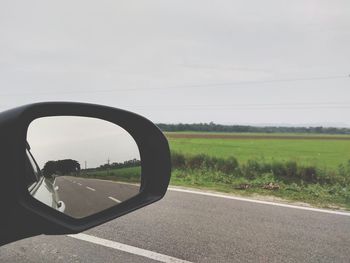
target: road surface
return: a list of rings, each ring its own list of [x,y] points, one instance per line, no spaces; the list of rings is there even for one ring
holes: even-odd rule
[[[64,202],[66,207],[64,212],[69,215],[76,218],[81,218],[101,211],[118,204],[138,194],[140,186],[136,185],[119,182],[113,182],[96,179],[91,179],[68,176],[56,177],[54,185],[58,187],[57,191],[59,198],[59,200]]]
[[[157,262],[156,259],[165,262],[211,262],[350,262],[350,216],[345,214],[334,214],[231,199],[222,197],[211,196],[174,190],[170,190],[164,199],[152,205],[120,218],[85,232],[86,235],[66,236],[39,236],[9,244],[0,248],[0,262],[135,262]],[[89,186],[97,191],[89,191],[104,198],[111,194],[107,189],[119,188],[118,184],[107,182],[95,182],[91,181]]]

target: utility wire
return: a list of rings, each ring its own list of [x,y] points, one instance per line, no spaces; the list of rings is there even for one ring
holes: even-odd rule
[[[260,103],[252,104],[251,103],[245,104],[234,104],[236,103],[228,104],[194,104],[158,105],[120,105],[117,107],[124,108],[132,109],[153,110],[180,110],[178,111],[185,110],[228,110],[232,109],[241,110],[276,110],[280,109],[282,110],[317,109],[350,109],[350,102],[337,102],[334,101],[330,102],[311,102],[289,103],[272,103],[264,104]],[[0,105],[0,108],[4,108],[4,105]],[[7,106],[8,108],[11,106]]]
[[[38,95],[45,95],[68,94],[76,94],[99,93],[127,92],[145,91],[156,90],[160,91],[185,89],[208,88],[241,88],[241,86],[245,86],[261,84],[285,83],[303,81],[329,80],[340,79],[349,79],[350,81],[350,76],[341,75],[336,76],[317,77],[301,78],[277,79],[271,80],[249,81],[244,81],[221,83],[195,84],[181,85],[161,87],[130,88],[113,89],[97,90],[81,90],[59,91],[29,92],[7,93],[0,93],[0,97],[11,96],[15,96]],[[313,88],[310,86],[306,88]]]
[[[157,105],[157,107],[178,107],[180,106],[207,107],[211,106],[216,107],[224,107],[228,106],[229,107],[233,106],[235,107],[239,107],[244,106],[242,107],[251,106],[304,106],[317,105],[315,106],[321,105],[319,106],[328,105],[333,105],[340,106],[338,105],[350,106],[350,101],[348,102],[340,102],[334,101],[332,102],[303,102],[287,103],[289,102],[283,103],[251,103],[239,104],[235,103],[227,104],[189,104],[185,105],[181,104],[176,104],[170,105],[172,104],[161,105]],[[154,106],[152,105],[135,105],[134,106],[141,107],[145,107]],[[133,106],[131,105],[125,105],[128,106]]]
[[[219,111],[228,110],[281,110],[320,110],[324,109],[329,110],[340,110],[338,109],[350,110],[350,106],[348,107],[294,107],[214,107],[210,108],[206,107],[191,107],[181,106],[181,105],[176,108],[165,108],[161,107],[155,108],[157,107],[151,108],[147,107],[124,107],[122,108],[131,109],[141,110],[160,111],[185,111],[202,110],[200,111],[206,110],[206,112],[211,111],[216,111],[221,110]]]

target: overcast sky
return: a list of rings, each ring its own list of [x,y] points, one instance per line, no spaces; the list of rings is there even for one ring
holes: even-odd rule
[[[128,161],[134,159],[140,160],[139,150],[133,138],[122,128],[106,121],[90,118],[66,116],[52,117],[41,118],[33,121],[29,127],[27,135],[27,139],[31,147],[31,152],[39,165],[42,169],[46,162],[52,160],[73,159],[78,161],[83,169],[86,161],[87,168],[92,168],[97,167],[110,161],[110,163]]]
[[[202,122],[258,124],[302,124],[350,126],[350,1],[261,0],[235,1],[175,0],[141,1],[27,1],[1,0],[0,5],[0,110],[31,102],[44,101],[78,101],[98,103],[131,110],[147,117],[155,122],[175,123],[180,122]]]

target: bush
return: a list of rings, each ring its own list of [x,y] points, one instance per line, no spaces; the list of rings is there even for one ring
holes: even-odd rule
[[[289,161],[285,163],[286,171],[286,176],[289,178],[297,178],[297,173],[298,167],[296,162],[294,161]]]
[[[227,183],[237,177],[245,178],[250,180],[261,179],[267,174],[275,180],[289,184],[293,183],[302,186],[304,183],[309,184],[332,185],[336,184],[345,185],[349,185],[350,181],[350,161],[344,165],[340,165],[337,171],[329,171],[325,169],[318,169],[313,166],[300,166],[294,161],[268,163],[263,160],[248,160],[245,164],[240,165],[236,158],[232,156],[225,159],[221,158],[211,157],[205,154],[186,156],[182,153],[172,152],[171,157],[173,168],[183,170],[189,169],[194,170],[200,170],[205,173],[213,180]]]
[[[316,183],[317,181],[317,172],[316,168],[312,166],[307,166],[309,167],[301,167],[299,171],[299,174],[300,178],[306,182],[311,183]]]
[[[199,155],[192,156],[187,158],[186,167],[190,169],[198,169],[203,168],[204,165],[207,158],[210,158],[203,154],[201,154]]]
[[[271,167],[262,162],[262,164],[255,160],[248,160],[246,164],[242,166],[241,172],[243,176],[249,179],[253,179],[259,176],[264,173],[268,173],[271,171]]]
[[[174,168],[178,168],[180,169],[185,168],[186,164],[186,160],[184,155],[179,153],[173,152],[171,154],[171,159],[172,167]]]
[[[276,162],[272,164],[272,172],[276,177],[285,178],[287,177],[287,172],[286,165],[282,163],[278,162]]]
[[[233,157],[229,157],[228,159],[216,159],[216,169],[226,174],[233,174],[238,171],[239,165],[237,159]]]

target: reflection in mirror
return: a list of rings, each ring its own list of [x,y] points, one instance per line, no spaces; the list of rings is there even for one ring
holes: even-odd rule
[[[58,117],[48,117],[36,119],[30,124],[27,134],[26,161],[26,177],[28,189],[32,196],[43,203],[74,218],[82,218],[94,214],[123,202],[139,193],[141,177],[141,162],[138,148],[133,138],[122,128],[112,123],[103,120],[84,117],[60,116]]]

